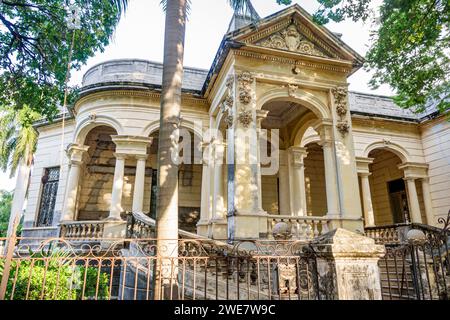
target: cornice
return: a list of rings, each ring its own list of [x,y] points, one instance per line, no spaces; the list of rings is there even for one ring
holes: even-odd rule
[[[332,65],[326,63],[322,63],[318,62],[308,61],[309,59],[314,60],[321,59],[315,57],[297,54],[298,58],[290,57],[286,57],[280,56],[277,50],[259,47],[268,53],[261,53],[248,50],[256,47],[245,47],[238,50],[234,50],[233,53],[236,56],[240,56],[248,58],[274,62],[276,63],[307,68],[314,70],[318,69],[328,71],[344,74],[349,74],[351,71],[351,66],[348,67]],[[276,52],[279,55],[275,55]]]
[[[100,98],[111,97],[124,97],[141,98],[154,100],[159,102],[161,98],[161,92],[150,91],[136,90],[116,89],[118,90],[113,89],[113,90],[104,91],[92,93],[82,97],[76,102],[74,109],[78,110],[79,106],[86,103],[90,101],[97,100]],[[182,95],[181,100],[182,104],[196,105],[207,108],[209,107],[207,100],[203,98],[199,98],[191,96]]]

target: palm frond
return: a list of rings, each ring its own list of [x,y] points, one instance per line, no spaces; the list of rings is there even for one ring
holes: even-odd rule
[[[186,14],[188,15],[190,14],[191,6],[191,0],[187,0],[186,5]],[[167,0],[161,0],[160,3],[161,7],[162,5],[163,11],[165,11],[167,10]]]
[[[229,4],[236,13],[239,14],[246,16],[250,16],[253,20],[256,20],[260,18],[260,17],[253,6],[251,0],[228,0]]]

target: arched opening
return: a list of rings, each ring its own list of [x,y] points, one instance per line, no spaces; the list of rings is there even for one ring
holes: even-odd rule
[[[117,135],[116,130],[108,126],[101,125],[91,129],[85,138],[84,145],[89,146],[84,164],[79,193],[77,221],[103,220],[108,217],[111,203],[111,195],[116,159],[114,155],[116,148],[115,144],[112,140],[111,136]],[[125,204],[130,202],[131,195],[125,187],[123,202]],[[127,176],[125,181],[131,177]]]
[[[185,141],[190,149],[190,160],[179,164],[178,181],[178,193],[179,205],[178,209],[179,217],[179,229],[186,231],[196,233],[196,225],[200,218],[202,173],[201,152],[200,138],[194,134],[192,130],[188,129],[190,137],[190,143]],[[144,212],[148,213],[150,217],[156,219],[157,181],[157,164],[159,131],[155,131],[151,133],[152,142],[147,149],[146,173],[144,195]],[[184,156],[185,149],[181,150],[180,157]],[[184,137],[180,137],[181,143]]]
[[[268,175],[263,174],[261,177],[262,195],[262,209],[270,214],[290,215],[322,215],[326,214],[326,197],[324,192],[318,195],[325,197],[325,210],[316,210],[320,206],[311,200],[314,194],[305,192],[307,187],[316,186],[316,171],[312,161],[307,161],[308,156],[310,160],[316,156],[315,149],[311,149],[312,155],[306,156],[309,148],[314,146],[308,144],[307,148],[300,145],[300,141],[296,135],[305,135],[304,129],[309,125],[307,124],[318,120],[317,115],[311,110],[305,106],[295,102],[282,100],[275,100],[267,102],[263,105],[262,110],[268,111],[267,116],[261,123],[261,127],[268,130],[279,129],[280,143],[279,147],[280,151],[279,166],[278,172]],[[310,174],[307,178],[305,169],[310,166]],[[323,154],[322,157],[322,172],[324,171],[323,166]],[[266,150],[270,150],[269,146]]]
[[[368,156],[374,160],[369,166],[370,175],[369,179],[371,195],[375,224],[379,226],[386,225],[409,222],[411,221],[410,208],[410,201],[408,193],[408,188],[404,180],[404,171],[398,168],[403,162],[401,158],[396,154],[388,149],[377,148],[369,152]],[[419,181],[416,181],[415,184],[417,192],[417,197],[419,201],[420,210],[422,214],[422,221],[426,221],[425,215],[424,204],[422,194],[422,187]]]

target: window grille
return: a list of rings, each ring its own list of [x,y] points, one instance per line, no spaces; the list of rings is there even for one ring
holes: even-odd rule
[[[54,211],[55,206],[58,187],[60,171],[59,166],[54,168],[47,168],[44,170],[44,174],[41,180],[42,186],[42,191],[40,204],[38,217],[37,222],[37,226],[40,227],[51,226],[53,221]]]

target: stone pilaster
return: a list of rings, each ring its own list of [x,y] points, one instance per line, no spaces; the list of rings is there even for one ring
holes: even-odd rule
[[[228,137],[228,145],[233,155],[229,160],[234,161],[234,167],[228,170],[229,174],[228,181],[233,184],[231,189],[233,198],[232,200],[228,197],[229,208],[228,215],[228,239],[231,241],[241,239],[257,239],[267,236],[267,221],[266,214],[261,207],[260,178],[258,130],[258,120],[256,106],[256,80],[252,74],[246,71],[238,72],[236,79],[237,81],[235,95],[233,128],[227,132],[234,134],[233,137]],[[230,138],[234,140],[230,145]]]

